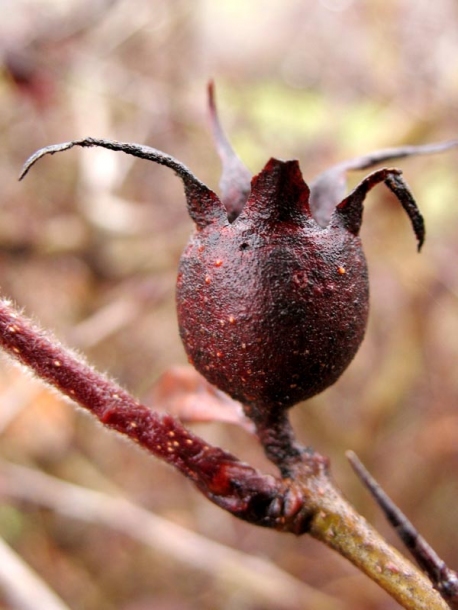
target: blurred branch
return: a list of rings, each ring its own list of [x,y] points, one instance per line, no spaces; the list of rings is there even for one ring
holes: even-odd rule
[[[243,553],[211,540],[171,522],[144,509],[123,498],[68,483],[35,470],[1,461],[0,466],[0,491],[4,496],[41,505],[72,518],[91,523],[97,523],[129,536],[157,552],[167,555],[191,568],[206,572],[216,581],[232,589],[242,590],[265,607],[288,609],[302,607],[311,607],[315,610],[344,610],[345,606],[333,597],[317,591],[278,568],[268,560]],[[50,606],[44,606],[48,610],[55,610]]]
[[[23,410],[27,408],[40,391],[35,384],[26,384],[20,375],[18,378],[13,380],[0,394],[0,402],[2,406],[0,414],[0,436],[5,430],[10,424]]]
[[[14,610],[35,610],[39,609],[54,610],[69,610],[69,608],[13,550],[0,538],[0,587],[3,591],[3,595]]]

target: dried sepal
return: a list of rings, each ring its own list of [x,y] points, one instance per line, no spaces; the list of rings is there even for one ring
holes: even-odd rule
[[[208,85],[208,96],[210,123],[215,145],[222,164],[222,174],[220,180],[221,199],[226,208],[229,220],[232,222],[241,212],[249,196],[251,187],[251,174],[235,152],[221,125],[218,115],[215,98],[214,83],[211,81]]]
[[[425,236],[425,228],[423,218],[408,186],[402,178],[402,173],[399,169],[391,168],[382,168],[374,172],[368,176],[344,199],[337,206],[330,220],[330,226],[336,225],[343,226],[354,235],[358,235],[361,227],[363,208],[363,203],[368,192],[377,185],[382,182],[392,191],[399,201],[406,212],[411,222],[418,244],[418,250],[420,250],[423,244]]]
[[[40,159],[45,156],[68,150],[76,146],[83,147],[100,147],[114,151],[120,151],[133,156],[163,165],[173,170],[182,180],[184,184],[187,202],[190,215],[198,227],[202,228],[214,222],[223,223],[227,221],[227,215],[224,207],[217,195],[203,183],[182,163],[173,157],[156,149],[140,144],[119,142],[110,140],[91,138],[86,138],[81,140],[77,140],[45,147],[37,151],[25,162],[19,179],[24,178],[32,166]]]
[[[310,221],[315,225],[310,212],[309,203],[309,189],[303,179],[299,164],[297,160],[283,161],[271,158],[260,173],[253,178],[251,192],[241,216],[241,220],[246,216],[251,218],[255,222],[266,222],[272,225],[283,222],[295,222],[301,225]]]
[[[381,163],[414,156],[436,154],[458,146],[458,140],[454,139],[449,141],[415,146],[405,146],[382,149],[338,163],[319,174],[310,184],[310,203],[313,215],[318,224],[324,227],[328,224],[335,208],[344,197],[346,190],[346,172],[351,171],[358,171],[371,168]]]

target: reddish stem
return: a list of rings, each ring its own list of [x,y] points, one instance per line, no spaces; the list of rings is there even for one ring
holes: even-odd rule
[[[263,475],[228,452],[209,445],[202,439],[189,431],[170,415],[155,413],[137,401],[116,383],[92,369],[83,359],[70,351],[48,336],[11,307],[7,301],[0,301],[0,345],[18,360],[31,369],[41,378],[86,409],[101,421],[103,425],[129,437],[152,454],[172,465],[192,481],[201,492],[213,502],[242,519],[269,527],[278,527],[278,510],[269,510],[270,506],[284,492],[284,484],[271,476]]]

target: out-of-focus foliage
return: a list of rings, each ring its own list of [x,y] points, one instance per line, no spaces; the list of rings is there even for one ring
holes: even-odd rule
[[[306,181],[335,161],[382,147],[435,141],[458,137],[458,7],[453,0],[379,0],[263,1],[107,0],[89,1],[2,0],[0,31],[0,181],[0,289],[61,338],[146,401],[153,382],[169,365],[186,363],[175,320],[174,285],[177,262],[191,228],[180,182],[166,169],[101,150],[76,150],[41,161],[24,183],[15,181],[22,163],[37,147],[90,135],[146,143],[176,156],[216,190],[220,169],[206,126],[205,89],[209,77],[216,81],[221,118],[244,162],[256,173],[269,156],[300,159]],[[294,410],[294,423],[302,440],[332,458],[334,474],[350,499],[391,539],[395,538],[345,463],[344,450],[353,448],[426,537],[456,570],[458,566],[458,298],[458,206],[457,152],[399,162],[425,216],[429,235],[419,256],[404,214],[382,186],[367,199],[363,236],[371,274],[371,318],[366,340],[350,369],[332,389]],[[290,574],[360,610],[396,608],[396,604],[340,558],[306,537],[300,539],[246,526],[204,501],[180,476],[116,438],[3,360],[0,370],[1,458],[29,465],[84,486],[121,490],[136,502],[211,539],[259,556],[266,557]],[[37,507],[5,501],[0,508],[0,533],[74,609],[129,610],[259,609],[265,607],[234,587],[224,588],[220,574],[211,574],[151,552],[120,534],[63,517]],[[255,442],[243,431],[221,424],[198,426],[199,433],[261,467],[268,467]],[[284,608],[295,608],[284,591]]]

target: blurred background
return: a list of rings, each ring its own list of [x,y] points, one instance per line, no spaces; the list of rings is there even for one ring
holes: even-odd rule
[[[170,170],[100,149],[73,151],[41,161],[22,184],[16,181],[23,161],[39,147],[88,136],[144,143],[170,153],[190,167],[201,180],[217,190],[220,168],[207,126],[206,83],[215,78],[221,119],[238,153],[255,174],[271,156],[299,159],[306,181],[335,162],[379,148],[444,140],[458,137],[458,6],[454,0],[288,0],[219,1],[201,0],[0,0],[2,19],[0,23],[0,280],[2,296],[9,296],[34,319],[146,402],[156,379],[171,366],[187,364],[175,320],[174,285],[178,259],[193,226],[186,212],[182,186]],[[398,605],[343,559],[311,539],[267,531],[241,523],[206,501],[178,474],[109,432],[3,357],[0,363],[0,535],[70,608],[91,610],[197,610],[329,609],[390,610]],[[420,256],[404,211],[382,185],[368,197],[362,234],[371,277],[371,316],[366,339],[354,362],[335,386],[292,412],[299,438],[330,458],[335,478],[349,500],[397,547],[398,541],[346,463],[344,450],[353,449],[451,567],[458,569],[458,340],[458,205],[457,150],[399,162],[427,221],[427,241]],[[264,469],[268,467],[255,440],[234,426],[218,423],[192,426],[200,435]],[[122,519],[106,521],[112,495],[125,497],[152,514],[136,521],[137,538],[123,530]],[[20,608],[0,592],[0,608]],[[157,524],[158,535],[146,534],[147,524]],[[349,176],[349,187],[363,176]],[[190,539],[175,524],[195,534]]]

